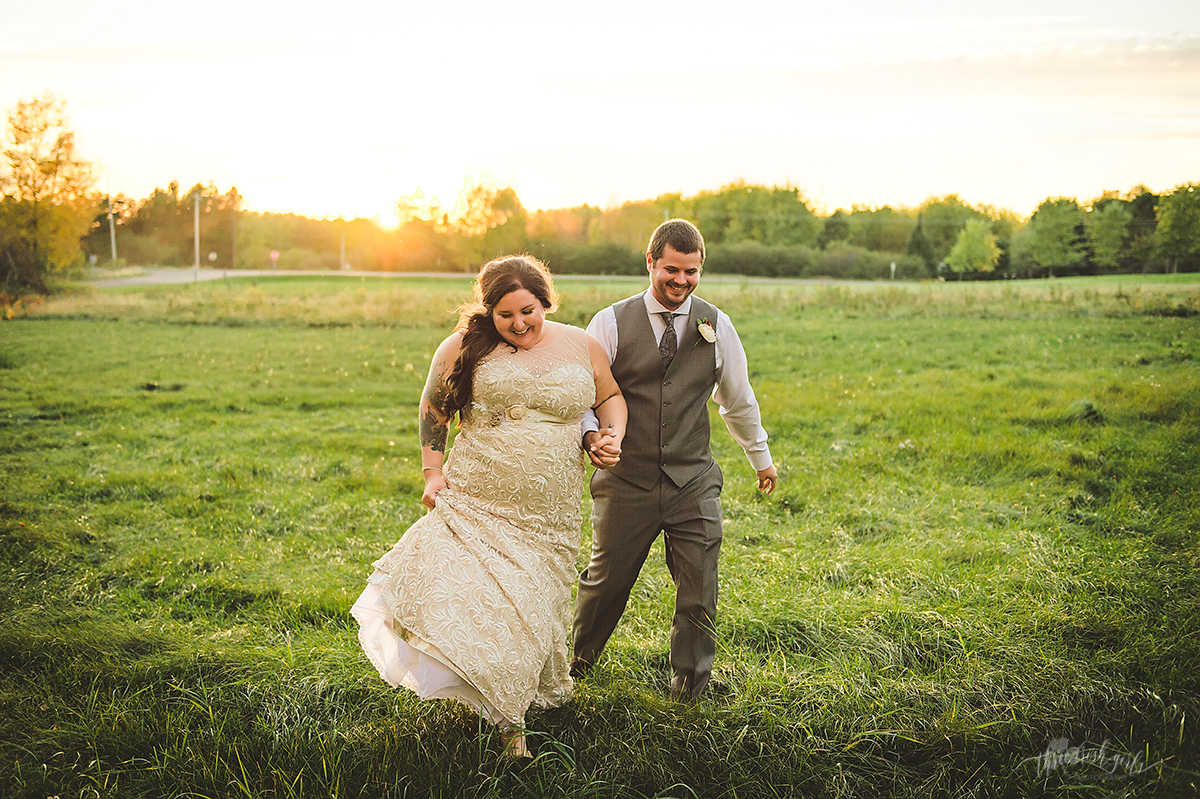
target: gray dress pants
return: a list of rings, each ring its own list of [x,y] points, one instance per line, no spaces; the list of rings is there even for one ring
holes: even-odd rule
[[[660,532],[664,534],[667,565],[677,590],[670,640],[670,657],[672,669],[671,695],[679,700],[696,700],[710,680],[715,652],[715,627],[718,584],[718,563],[722,534],[720,494],[723,483],[722,470],[715,464],[681,488],[664,475],[647,491],[606,471],[596,470],[590,485],[593,498],[593,543],[591,559],[579,581],[573,631],[575,662],[585,667],[595,663],[622,615],[638,574]]]

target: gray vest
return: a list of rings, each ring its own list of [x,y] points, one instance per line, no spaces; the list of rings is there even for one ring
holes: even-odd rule
[[[677,486],[682,487],[712,466],[708,401],[714,388],[716,363],[715,345],[702,339],[697,328],[699,319],[706,318],[715,326],[718,311],[715,307],[693,295],[687,323],[680,339],[677,354],[668,369],[663,368],[656,339],[645,308],[642,294],[614,304],[618,334],[618,346],[611,369],[628,405],[628,422],[620,462],[609,471],[617,476],[644,489],[650,489],[664,472]]]

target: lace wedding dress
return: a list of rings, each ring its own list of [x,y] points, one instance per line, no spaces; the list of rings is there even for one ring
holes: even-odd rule
[[[596,397],[585,332],[565,325],[555,342],[525,351],[502,345],[479,361],[474,380],[474,405],[462,424],[443,471],[448,487],[437,496],[436,508],[412,526],[388,553],[376,561],[366,589],[350,611],[360,624],[359,641],[385,681],[411,689],[422,698],[451,697],[464,701],[499,725],[522,727],[527,708],[560,706],[570,695],[568,644],[571,590],[575,578],[580,533],[584,462],[578,422]]]

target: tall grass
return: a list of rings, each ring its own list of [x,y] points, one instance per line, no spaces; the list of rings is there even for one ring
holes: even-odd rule
[[[731,313],[744,340],[782,480],[772,498],[754,492],[750,469],[715,417],[715,448],[726,474],[718,658],[710,697],[695,706],[669,702],[668,631],[674,592],[660,554],[652,554],[607,654],[567,707],[531,716],[537,760],[522,769],[503,762],[494,735],[465,707],[417,702],[384,686],[359,651],[348,610],[370,565],[421,513],[415,409],[428,360],[470,287],[465,280],[279,280],[103,292],[53,301],[0,326],[0,792],[7,796],[679,796],[1159,796],[1197,793],[1200,641],[1200,330],[1197,282],[1132,282],[1126,277],[1033,284],[808,285],[706,278],[702,293]],[[561,319],[579,324],[640,281],[562,281]],[[1110,768],[1039,756],[1104,743]]]

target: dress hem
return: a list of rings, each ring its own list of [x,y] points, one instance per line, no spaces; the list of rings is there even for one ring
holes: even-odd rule
[[[442,698],[454,699],[467,705],[499,727],[514,728],[523,726],[523,719],[511,720],[498,711],[486,698],[436,646],[410,634],[407,642],[394,631],[394,620],[383,603],[379,586],[372,579],[349,612],[359,624],[358,639],[367,657],[385,682],[394,687],[405,687],[423,700]],[[372,578],[383,573],[376,572]]]

